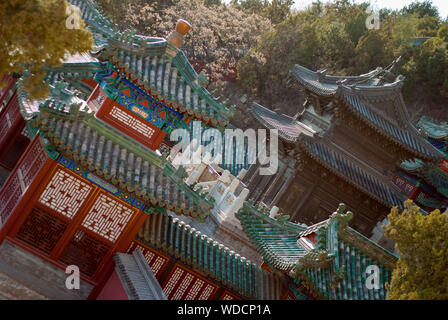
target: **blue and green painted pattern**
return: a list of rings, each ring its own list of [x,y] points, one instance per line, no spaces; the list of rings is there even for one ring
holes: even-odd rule
[[[109,183],[90,172],[84,169],[79,165],[62,155],[60,155],[57,161],[65,167],[69,169],[73,172],[87,180],[111,194],[127,203],[132,206],[140,210],[143,210],[145,206],[144,202],[134,197],[127,193],[123,192],[118,188],[112,184]]]

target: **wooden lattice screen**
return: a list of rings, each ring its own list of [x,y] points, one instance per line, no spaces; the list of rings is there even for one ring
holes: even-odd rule
[[[126,250],[135,235],[129,236],[129,232],[136,232],[132,225],[141,219],[138,209],[108,193],[98,186],[60,165],[56,164],[51,174],[47,177],[40,190],[33,207],[23,223],[12,233],[11,237],[26,245],[44,258],[58,266],[65,265],[74,265],[78,266],[83,276],[95,282],[101,277],[101,271],[107,261],[111,262],[112,253],[119,250]]]
[[[25,192],[48,159],[47,155],[42,145],[40,138],[36,136],[28,147],[15,169],[8,178],[0,192],[0,225],[5,223]]]

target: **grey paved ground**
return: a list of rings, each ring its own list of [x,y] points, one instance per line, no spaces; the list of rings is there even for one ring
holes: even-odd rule
[[[0,300],[42,300],[47,298],[39,294],[23,285],[0,271]]]

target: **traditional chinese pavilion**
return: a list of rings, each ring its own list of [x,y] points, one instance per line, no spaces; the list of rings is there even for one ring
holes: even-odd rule
[[[403,161],[418,158],[427,163],[439,164],[444,155],[430,143],[425,138],[411,122],[401,92],[404,78],[393,74],[397,60],[387,69],[378,68],[366,74],[358,76],[335,76],[327,75],[325,70],[315,72],[298,65],[291,70],[291,81],[294,87],[303,91],[305,97],[304,110],[294,117],[278,114],[254,102],[251,107],[255,116],[264,127],[278,130],[281,139],[279,171],[274,176],[262,176],[258,174],[259,166],[253,165],[247,174],[245,181],[251,192],[249,198],[261,203],[267,207],[278,206],[293,219],[309,224],[317,223],[328,216],[341,200],[349,209],[357,213],[350,224],[355,229],[369,237],[372,228],[389,213],[391,206],[400,206],[405,198],[416,199],[420,193],[417,188],[404,192],[396,183],[396,173]]]

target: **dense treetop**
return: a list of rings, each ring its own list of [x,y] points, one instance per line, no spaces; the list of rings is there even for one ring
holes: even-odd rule
[[[311,69],[327,69],[329,74],[340,74],[355,75],[365,73],[379,66],[386,67],[398,56],[403,56],[402,64],[398,72],[406,76],[405,95],[410,101],[415,98],[414,93],[424,92],[429,100],[446,101],[448,85],[446,81],[448,57],[445,34],[446,22],[441,20],[435,8],[426,3],[419,5],[411,5],[398,12],[382,10],[379,15],[379,28],[368,29],[365,22],[370,15],[367,4],[352,4],[348,1],[344,0],[325,5],[318,2],[308,9],[290,17],[262,35],[260,42],[239,62],[238,71],[240,85],[263,99],[265,94],[270,95],[280,92],[289,71],[294,64],[300,64]],[[425,42],[420,46],[415,45],[415,39],[420,37],[436,37]]]
[[[387,299],[396,300],[419,300],[423,299],[436,300],[448,300],[448,215],[437,210],[425,216],[409,199],[405,204],[405,209],[401,213],[395,206],[388,217],[389,224],[386,229],[386,233],[389,238],[395,241],[397,251],[400,255],[396,268],[393,272],[391,284],[388,289]]]

